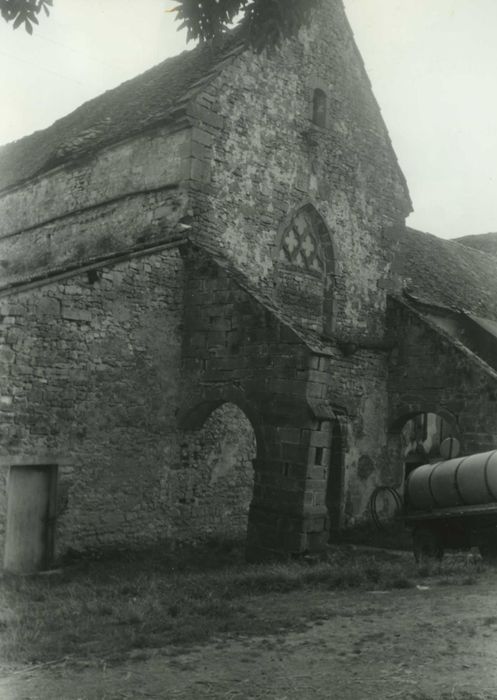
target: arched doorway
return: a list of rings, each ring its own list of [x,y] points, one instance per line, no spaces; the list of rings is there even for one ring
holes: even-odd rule
[[[177,515],[177,529],[185,540],[227,539],[231,540],[245,538],[247,529],[249,508],[253,496],[254,482],[254,471],[253,462],[257,453],[256,437],[252,425],[244,412],[234,403],[224,403],[215,407],[198,429],[182,431],[180,447],[180,460],[175,507]]]

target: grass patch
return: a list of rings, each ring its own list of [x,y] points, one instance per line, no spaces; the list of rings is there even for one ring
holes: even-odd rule
[[[174,552],[156,549],[145,552],[110,553],[103,558],[74,561],[57,576],[15,577],[5,576],[0,588],[0,656],[5,662],[36,663],[67,657],[119,656],[132,650],[166,646],[183,647],[231,634],[262,635],[302,628],[313,620],[326,618],[326,596],[314,597],[308,592],[324,593],[333,590],[382,590],[411,588],[419,583],[432,586],[440,581],[461,584],[476,580],[476,575],[469,576],[464,560],[448,562],[420,574],[411,556],[393,557],[387,552],[369,553],[354,551],[348,546],[331,548],[321,561],[254,565],[243,564],[243,547],[230,543],[206,545],[200,548],[182,548]],[[307,594],[296,599],[299,591]]]

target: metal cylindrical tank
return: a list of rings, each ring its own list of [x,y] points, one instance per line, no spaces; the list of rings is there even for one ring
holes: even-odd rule
[[[409,475],[406,482],[406,499],[409,507],[418,510],[429,510],[466,505],[476,505],[497,502],[497,450],[489,452],[480,453],[439,462],[432,464],[425,464],[413,470]]]

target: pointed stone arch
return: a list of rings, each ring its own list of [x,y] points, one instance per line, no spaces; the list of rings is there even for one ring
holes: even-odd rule
[[[301,324],[321,334],[332,335],[334,329],[335,311],[335,253],[331,234],[324,219],[312,202],[308,201],[301,205],[285,218],[280,226],[275,243],[275,284],[277,300],[296,316]]]
[[[180,430],[198,430],[204,423],[210,414],[225,403],[231,403],[237,406],[246,415],[252,426],[256,439],[258,458],[264,458],[266,454],[266,446],[261,421],[260,411],[257,406],[247,399],[244,393],[232,387],[214,388],[201,392],[195,397],[190,397],[186,405],[178,412],[177,423]]]

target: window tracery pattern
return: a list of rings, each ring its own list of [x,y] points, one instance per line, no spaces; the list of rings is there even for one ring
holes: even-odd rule
[[[306,214],[305,210],[301,210],[296,216],[284,233],[281,241],[281,245],[279,253],[279,261],[300,270],[321,276],[325,271],[325,264],[321,246],[315,232],[312,220]]]

